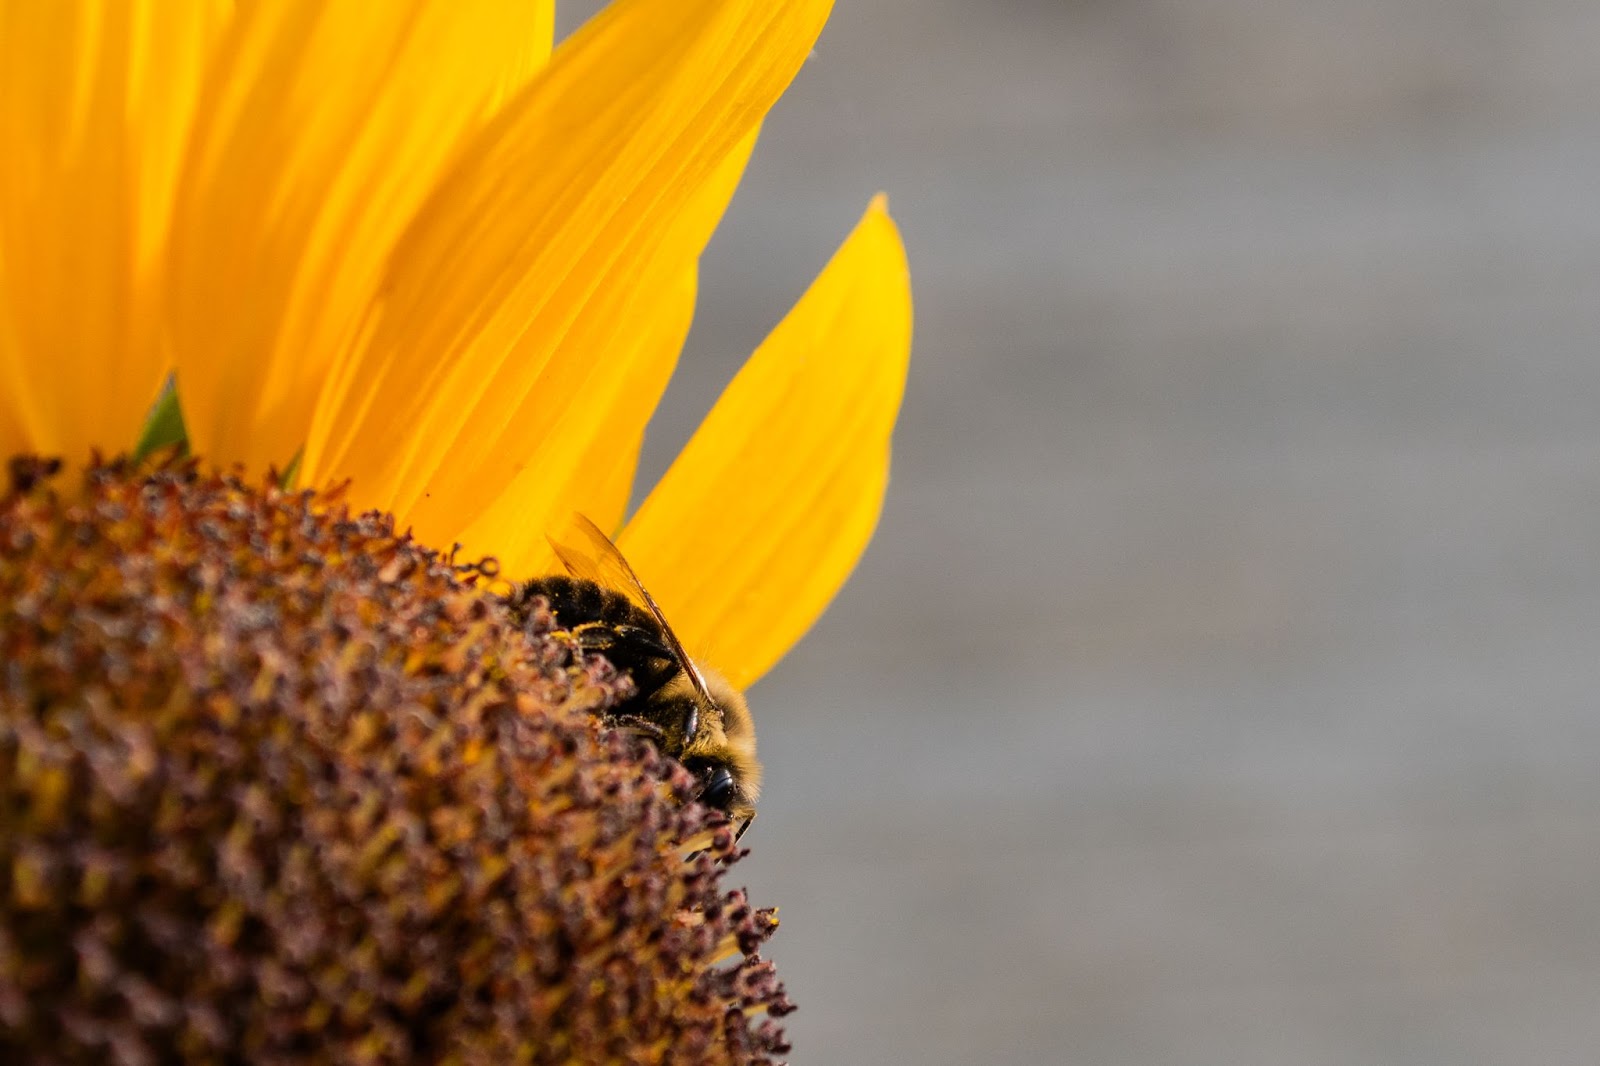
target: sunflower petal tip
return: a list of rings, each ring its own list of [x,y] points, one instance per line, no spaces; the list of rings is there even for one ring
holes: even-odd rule
[[[902,268],[909,274],[909,268],[905,260],[904,242],[897,224],[889,211],[887,193],[880,191],[873,196],[857,227],[858,234],[872,233],[877,241],[892,248],[894,256],[899,259]]]
[[[913,322],[910,269],[900,233],[881,193],[873,197],[854,229],[797,304],[756,351],[622,534],[622,548],[647,581],[689,646],[714,658],[720,672],[739,687],[754,682],[807,631],[855,567],[877,524],[889,476],[890,445],[909,369]],[[726,514],[730,498],[741,501],[739,517]]]

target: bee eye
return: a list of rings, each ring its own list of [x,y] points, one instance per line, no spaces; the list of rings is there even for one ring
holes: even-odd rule
[[[711,775],[699,798],[701,803],[720,810],[727,810],[733,799],[735,787],[731,772],[725,767],[717,770]]]

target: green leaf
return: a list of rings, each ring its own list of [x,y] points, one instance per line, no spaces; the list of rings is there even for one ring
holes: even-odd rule
[[[134,450],[135,460],[141,460],[156,450],[179,444],[187,451],[187,433],[180,407],[173,376],[169,375],[158,398],[152,408]]]

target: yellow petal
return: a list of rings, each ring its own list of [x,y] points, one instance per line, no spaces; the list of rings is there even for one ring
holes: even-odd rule
[[[172,332],[180,395],[193,448],[215,462],[284,467],[303,446],[320,384],[337,353],[351,344],[374,298],[379,275],[397,237],[451,159],[505,98],[520,89],[543,63],[550,46],[552,3],[517,0],[335,0],[275,0],[241,6],[207,82],[181,191],[173,256]]]
[[[129,2],[103,4],[10,0],[0,5],[0,393],[0,448],[9,454],[24,447],[76,459],[96,447],[107,453],[131,450],[168,369],[159,329],[159,294],[166,235],[183,148],[205,66],[223,24],[228,4]]]
[[[642,443],[643,429],[658,401],[692,322],[697,276],[693,270],[682,276],[671,297],[647,321],[648,330],[636,334],[631,351],[609,353],[608,358],[621,356],[640,369],[637,381],[601,404],[588,398],[573,412],[582,414],[583,427],[572,426],[573,439],[558,430],[491,506],[460,534],[445,543],[461,543],[464,559],[495,555],[504,576],[515,581],[561,568],[544,534],[559,529],[573,512],[583,513],[608,533],[618,528],[627,505]]]
[[[352,500],[392,510],[423,539],[437,538],[483,512],[512,481],[549,431],[551,382],[579,376],[617,347],[637,324],[624,320],[635,290],[677,230],[672,224],[687,201],[754,126],[796,73],[827,16],[831,0],[618,0],[560,47],[543,73],[467,153],[422,213],[397,252],[368,345],[332,381],[306,450],[307,476],[322,481],[352,479]]]
[[[887,482],[890,438],[904,388],[912,334],[909,278],[901,240],[880,196],[813,285],[735,377],[697,432],[624,531],[618,543],[691,651],[704,656],[737,686],[755,681],[803,635],[841,586],[873,534]]]
[[[562,528],[573,511],[583,513],[609,533],[619,526],[627,504],[644,430],[666,387],[691,324],[697,291],[697,261],[736,189],[756,139],[754,131],[722,162],[680,215],[651,266],[632,288],[630,304],[617,318],[628,327],[607,350],[576,352],[576,358],[553,357],[530,402],[538,406],[526,417],[546,419],[537,448],[509,486],[466,531],[437,543],[462,542],[468,556],[496,554],[507,577],[525,577],[557,567],[543,533]],[[425,520],[427,509],[419,508],[415,515]]]

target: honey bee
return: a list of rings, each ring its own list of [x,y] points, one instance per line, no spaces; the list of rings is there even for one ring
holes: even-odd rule
[[[757,759],[753,721],[743,694],[714,672],[694,663],[627,561],[608,537],[587,518],[578,514],[573,528],[578,542],[549,541],[570,574],[539,577],[518,585],[506,600],[516,617],[524,621],[535,597],[544,597],[559,629],[569,633],[581,650],[600,654],[632,679],[635,693],[619,705],[601,713],[606,726],[650,738],[662,753],[680,762],[699,781],[698,802],[726,813],[740,838],[754,819],[761,772]]]

